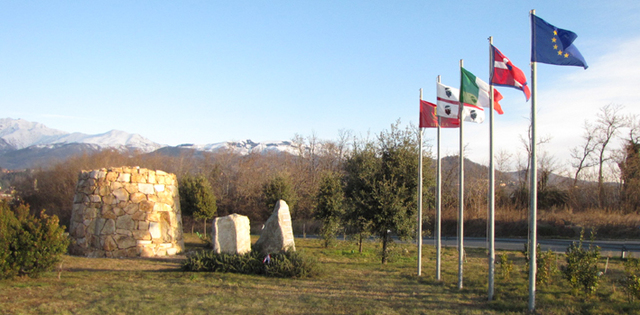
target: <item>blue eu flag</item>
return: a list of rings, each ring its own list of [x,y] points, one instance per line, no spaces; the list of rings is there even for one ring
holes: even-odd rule
[[[558,65],[581,66],[587,70],[588,66],[585,60],[578,50],[572,43],[577,38],[576,34],[570,31],[558,28],[548,23],[542,19],[532,14],[532,42],[531,61],[549,64]]]

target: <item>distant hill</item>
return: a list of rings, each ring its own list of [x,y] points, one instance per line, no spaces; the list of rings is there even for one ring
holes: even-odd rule
[[[295,154],[296,149],[290,141],[278,141],[254,142],[250,140],[204,144],[183,144],[174,147],[156,143],[140,135],[117,130],[113,130],[100,134],[90,135],[76,132],[72,133],[50,128],[38,122],[32,122],[21,119],[3,118],[0,122],[0,168],[15,170],[45,166],[57,161],[61,161],[78,154],[95,152],[108,148],[123,151],[135,151],[143,153],[156,153],[176,156],[183,152],[213,152],[223,149],[229,149],[240,154],[271,152],[286,152]]]
[[[214,152],[225,149],[244,155],[251,153],[282,152],[297,154],[298,150],[291,141],[276,141],[254,142],[250,140],[221,142],[206,144],[195,144],[187,143],[176,146],[169,146],[156,143],[140,135],[117,130],[112,130],[101,134],[91,135],[76,132],[71,133],[46,127],[45,125],[20,119],[2,118],[0,122],[0,168],[12,170],[43,167],[59,161],[63,161],[72,156],[84,153],[90,154],[107,148],[119,150],[123,152],[131,152],[135,151],[150,154],[158,154],[170,156],[179,156],[184,153],[199,155],[203,152]],[[488,167],[465,159],[465,177],[488,178]],[[524,171],[503,173],[496,172],[496,180],[502,180],[505,185],[513,186]],[[443,171],[459,165],[459,156],[447,156],[442,159]],[[571,179],[551,174],[550,179],[551,184],[557,184]]]

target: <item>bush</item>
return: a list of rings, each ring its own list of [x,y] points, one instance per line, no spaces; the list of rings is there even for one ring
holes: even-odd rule
[[[504,253],[499,256],[498,265],[498,269],[503,279],[506,281],[510,280],[510,276],[512,271],[513,271],[513,262],[511,261],[506,253]]]
[[[536,285],[546,285],[550,283],[554,275],[558,273],[558,269],[556,263],[556,254],[550,250],[545,252],[541,250],[539,242],[536,246]],[[529,258],[530,260],[528,249],[529,251],[529,243],[526,243],[523,253],[525,257],[525,270],[527,273],[527,277],[529,274],[529,265],[530,267]]]
[[[266,270],[266,275],[268,276],[284,278],[290,277],[291,278],[301,278],[314,277],[320,275],[320,269],[316,260],[297,251],[289,251],[279,254],[271,255],[271,262],[264,265]]]
[[[624,263],[625,275],[621,282],[623,289],[627,295],[628,301],[632,302],[636,299],[640,299],[640,260],[636,258],[628,258]]]
[[[300,252],[292,251],[276,254],[270,254],[270,262],[264,262],[265,258],[256,251],[241,255],[223,253],[219,254],[212,251],[199,251],[192,255],[189,255],[181,268],[185,271],[233,272],[234,273],[264,275],[273,277],[288,278],[300,278],[311,277],[319,275],[320,271],[316,260],[309,257]]]
[[[556,254],[550,250],[545,252],[541,250],[539,242],[536,246],[536,285],[546,285],[550,283],[554,275],[558,273],[558,269],[556,263]],[[530,260],[528,249],[529,251],[529,243],[526,243],[523,252],[526,261],[525,265],[525,269],[528,278],[529,272]]]
[[[54,265],[59,262],[62,254],[66,252],[69,242],[68,238],[64,234],[64,227],[59,226],[58,216],[48,216],[42,211],[40,218],[30,215],[28,206],[21,205],[12,210],[7,203],[3,202],[0,206],[0,278],[10,278],[25,275],[36,278],[41,273],[53,269]]]
[[[580,289],[588,296],[592,295],[596,292],[599,282],[599,274],[597,264],[600,257],[600,248],[591,244],[587,250],[582,245],[583,241],[584,229],[580,235],[579,243],[573,242],[566,252],[566,257],[567,265],[563,269],[564,276],[569,282],[573,289],[574,293],[577,293]],[[592,233],[592,240],[594,237]]]

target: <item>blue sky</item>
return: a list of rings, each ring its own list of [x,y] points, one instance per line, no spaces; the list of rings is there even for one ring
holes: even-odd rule
[[[156,142],[171,145],[186,143],[202,144],[247,139],[258,141],[291,139],[296,133],[306,136],[314,133],[321,139],[336,139],[340,129],[351,130],[357,135],[376,134],[400,118],[403,124],[417,124],[419,88],[424,88],[424,99],[434,101],[436,76],[441,75],[443,84],[455,86],[459,83],[459,59],[464,59],[465,68],[488,82],[488,36],[493,36],[495,45],[529,76],[530,35],[529,10],[536,9],[536,14],[555,26],[573,31],[579,36],[575,43],[589,64],[589,69],[538,65],[538,134],[551,136],[551,142],[542,148],[566,165],[570,147],[579,144],[584,120],[608,103],[624,104],[626,114],[640,113],[631,97],[640,82],[640,1],[613,0],[572,2],[544,1],[102,1],[3,1],[0,5],[0,102],[4,117],[21,118],[66,131],[94,134],[116,129],[139,134]],[[515,154],[521,146],[518,136],[526,133],[530,107],[519,90],[499,88],[505,98],[501,103],[505,114],[496,118],[497,149]],[[488,123],[465,127],[468,156],[479,162],[487,163]],[[457,154],[457,131],[444,132],[445,154]],[[433,144],[434,131],[428,130],[424,136]]]

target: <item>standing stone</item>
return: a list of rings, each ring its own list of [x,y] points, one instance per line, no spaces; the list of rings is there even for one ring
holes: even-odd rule
[[[276,204],[273,213],[266,222],[259,238],[255,245],[258,250],[263,254],[284,252],[290,250],[295,251],[295,245],[292,227],[291,217],[288,205],[284,200],[279,200]]]
[[[237,214],[231,214],[231,215],[216,218],[212,224],[212,240],[214,252],[218,253],[241,254],[241,255],[251,251],[250,228],[250,222],[248,217]]]

